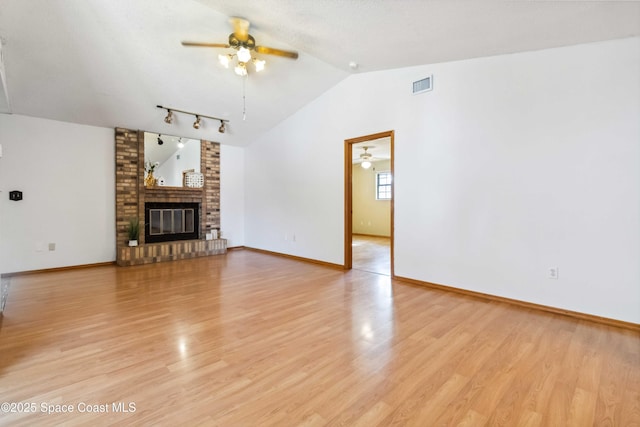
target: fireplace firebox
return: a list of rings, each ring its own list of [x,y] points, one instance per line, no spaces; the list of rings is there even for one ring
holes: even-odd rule
[[[198,239],[200,234],[200,223],[199,219],[200,215],[200,203],[190,203],[148,202],[145,205],[145,243],[152,243],[183,240],[191,240]]]

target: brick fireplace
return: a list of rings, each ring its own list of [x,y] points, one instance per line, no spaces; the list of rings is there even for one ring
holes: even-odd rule
[[[204,187],[198,188],[156,186],[149,188],[144,186],[144,131],[115,128],[116,148],[116,260],[118,265],[124,266],[142,264],[226,253],[227,241],[223,239],[205,240],[205,235],[215,229],[220,230],[220,143],[201,140],[201,171],[204,175]],[[182,240],[168,241],[164,239],[148,238],[149,220],[144,206],[189,206],[191,210],[197,205],[197,214],[192,217],[197,221],[190,236],[182,235]],[[138,218],[141,228],[138,247],[128,247],[127,228],[130,218]],[[168,214],[173,222],[178,223],[174,213]],[[184,217],[179,220],[184,223]]]

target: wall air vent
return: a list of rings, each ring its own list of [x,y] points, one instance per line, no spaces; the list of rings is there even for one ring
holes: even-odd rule
[[[413,82],[413,95],[423,93],[429,91],[431,91],[433,87],[433,77],[432,75],[423,79]]]

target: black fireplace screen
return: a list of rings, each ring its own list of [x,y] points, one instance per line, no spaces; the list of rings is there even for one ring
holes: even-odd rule
[[[199,238],[199,203],[145,203],[145,243],[162,242],[180,240],[190,240]]]

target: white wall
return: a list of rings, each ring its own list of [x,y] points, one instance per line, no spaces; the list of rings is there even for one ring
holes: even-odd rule
[[[554,49],[355,75],[340,83],[252,144],[246,151],[246,245],[336,263],[343,264],[344,200],[343,167],[344,139],[395,129],[395,271],[396,275],[640,324],[640,79],[640,37]],[[411,83],[433,73],[434,91],[421,95],[411,96]],[[547,279],[548,267],[559,267],[560,279]]]
[[[0,143],[3,147],[3,156],[0,160],[0,256],[5,273],[113,261],[115,257],[114,130],[21,116],[0,114]],[[8,193],[11,189],[23,191],[24,200],[17,202],[8,200]],[[48,251],[48,243],[56,243],[55,251]]]
[[[244,246],[245,242],[245,232],[244,228],[245,208],[244,152],[245,148],[226,145],[221,145],[220,149],[221,189],[220,187],[221,225],[222,237],[226,239],[228,247],[233,247]]]

